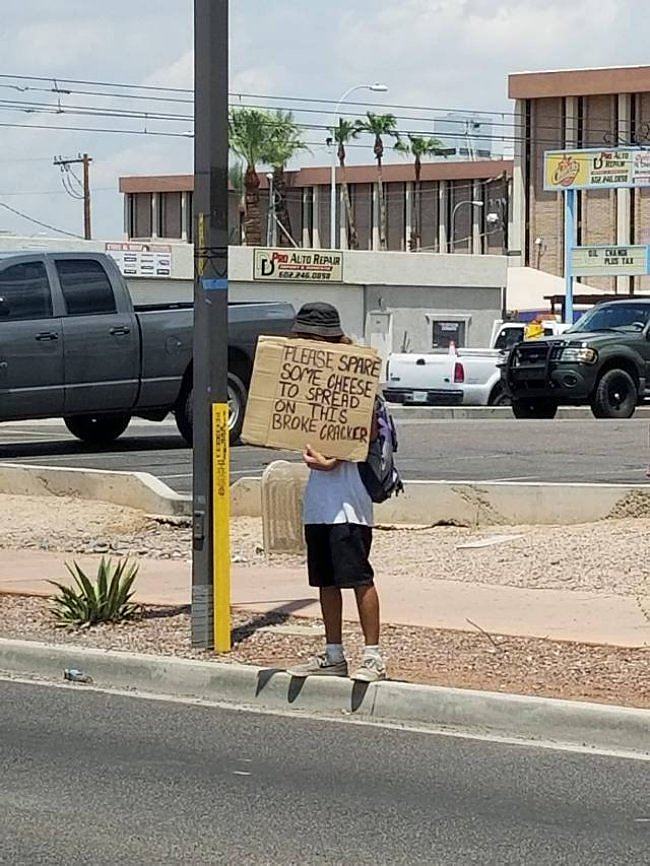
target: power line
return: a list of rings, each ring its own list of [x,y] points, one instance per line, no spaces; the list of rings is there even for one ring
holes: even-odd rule
[[[4,208],[9,211],[28,221],[58,233],[64,235],[78,239],[84,239],[79,235],[56,227],[41,221],[0,201],[0,207]]]

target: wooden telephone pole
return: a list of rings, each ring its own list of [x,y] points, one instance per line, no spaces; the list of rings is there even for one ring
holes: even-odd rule
[[[89,168],[92,160],[88,153],[80,154],[75,158],[64,158],[60,156],[54,158],[54,165],[61,167],[63,187],[72,198],[84,201],[84,238],[89,241],[92,237],[91,224],[91,209]],[[79,180],[70,167],[76,164],[83,164],[83,180]]]

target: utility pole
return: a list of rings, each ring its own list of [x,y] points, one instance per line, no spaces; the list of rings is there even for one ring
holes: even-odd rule
[[[88,153],[80,154],[75,158],[64,158],[60,156],[54,158],[54,165],[61,168],[63,187],[71,197],[79,200],[83,199],[84,207],[84,238],[89,241],[92,237],[91,224],[91,205],[89,171],[92,160]],[[70,167],[76,164],[83,164],[83,179],[81,182]],[[73,181],[78,185],[76,190]]]
[[[227,370],[228,360],[228,80],[228,0],[194,0],[195,57],[195,177],[193,201],[195,276],[194,296],[193,395],[193,551],[192,574],[192,646],[226,651],[230,649],[229,449]]]

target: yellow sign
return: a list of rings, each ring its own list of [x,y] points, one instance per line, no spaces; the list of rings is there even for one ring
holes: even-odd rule
[[[572,253],[572,272],[574,276],[589,276],[644,275],[648,273],[649,253],[649,247],[644,245],[624,246],[606,245],[604,246],[592,246],[573,248]]]
[[[255,280],[315,282],[342,282],[343,276],[343,256],[341,252],[332,250],[278,249],[258,249],[254,250],[254,269],[253,276]]]
[[[558,191],[573,189],[594,189],[650,186],[650,151],[633,148],[616,148],[604,149],[590,148],[589,149],[558,151],[546,151],[544,161],[544,189]]]
[[[213,515],[213,539],[214,555],[213,592],[214,646],[216,652],[227,652],[231,650],[230,581],[230,508],[229,459],[229,408],[227,404],[212,404]]]

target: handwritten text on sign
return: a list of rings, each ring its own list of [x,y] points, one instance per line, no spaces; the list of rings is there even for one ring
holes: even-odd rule
[[[263,337],[259,341],[244,428],[243,439],[252,444],[300,451],[308,444],[327,455],[353,461],[364,460],[367,456],[374,403],[382,362],[375,351],[367,348],[303,340]]]
[[[369,442],[369,426],[351,423],[352,412],[359,409],[364,401],[372,400],[376,391],[376,382],[382,362],[378,359],[289,344],[285,349],[276,398],[273,407],[272,428],[296,430],[325,442],[343,440]]]

